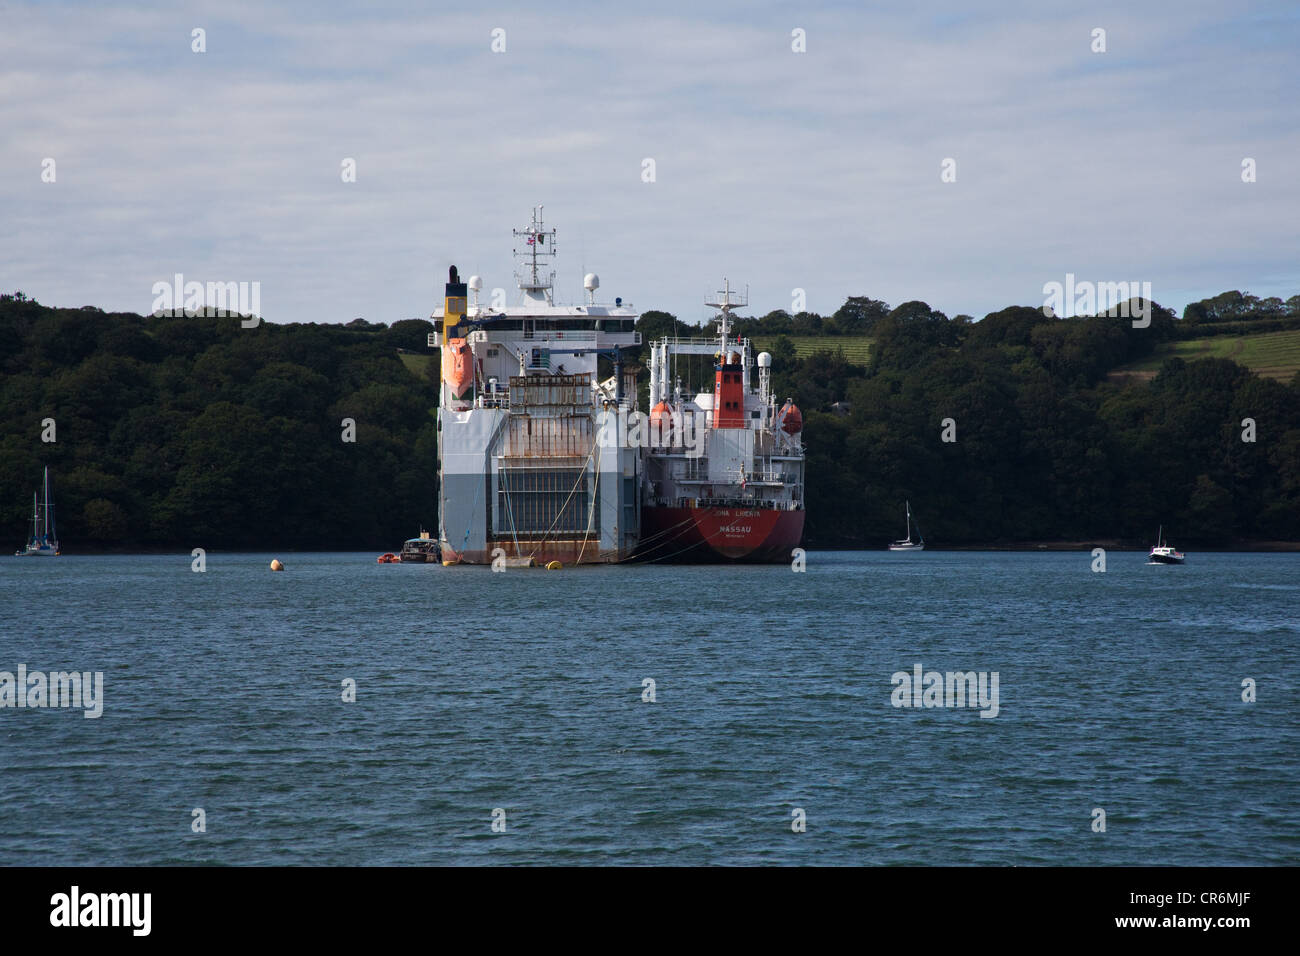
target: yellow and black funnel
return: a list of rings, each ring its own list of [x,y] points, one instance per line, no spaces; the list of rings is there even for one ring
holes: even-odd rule
[[[444,313],[442,324],[441,381],[452,385],[453,398],[461,398],[469,383],[471,368],[466,356],[467,348],[464,338],[467,331],[463,328],[467,306],[467,285],[460,281],[457,269],[454,265],[449,268],[449,275],[445,290]]]

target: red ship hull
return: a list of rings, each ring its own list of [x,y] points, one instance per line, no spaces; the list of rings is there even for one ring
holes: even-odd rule
[[[640,561],[695,563],[789,563],[792,559],[792,552],[801,542],[805,512],[799,511],[749,508],[707,507],[646,507],[642,509],[641,543],[636,556]]]

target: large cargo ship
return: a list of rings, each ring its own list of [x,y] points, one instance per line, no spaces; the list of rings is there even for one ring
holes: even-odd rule
[[[599,418],[606,410],[633,410],[635,399],[634,377],[624,373],[621,349],[641,344],[634,309],[618,300],[611,306],[594,303],[599,279],[592,273],[583,280],[590,302],[577,306],[556,305],[553,295],[554,273],[546,267],[555,253],[556,232],[544,228],[540,206],[525,229],[515,230],[520,302],[488,308],[477,303],[482,284],[476,275],[464,284],[452,265],[442,311],[434,313],[430,345],[441,349],[439,412],[439,543],[444,563],[609,563],[631,558],[639,543],[641,462],[638,448],[604,447],[597,442]],[[598,381],[598,358],[604,356],[612,363],[613,375]]]
[[[640,557],[645,560],[695,562],[788,562],[801,541],[804,521],[804,454],[801,442],[802,415],[790,400],[777,407],[770,380],[771,356],[764,351],[754,357],[749,339],[730,339],[731,309],[749,304],[725,285],[710,306],[717,309],[717,337],[669,338],[653,343],[650,352],[650,435],[660,441],[646,450]],[[678,356],[712,358],[713,388],[687,399],[673,370]],[[685,440],[675,441],[675,429],[685,430]],[[691,422],[699,425],[691,442]],[[757,388],[751,380],[757,371]]]
[[[441,350],[439,398],[439,544],[444,564],[611,563],[625,561],[789,561],[803,531],[803,458],[800,411],[788,402],[777,408],[770,384],[770,355],[753,355],[749,340],[730,341],[730,309],[744,304],[726,287],[720,297],[717,337],[664,339],[650,347],[650,416],[638,410],[636,372],[624,368],[624,350],[641,346],[636,310],[618,298],[612,305],[595,303],[599,280],[593,273],[583,279],[589,302],[576,306],[557,305],[553,298],[555,231],[545,229],[538,206],[527,228],[515,231],[519,304],[480,306],[480,277],[463,282],[453,265],[429,345]],[[685,397],[680,379],[669,381],[679,356],[704,356],[714,367],[713,391]]]

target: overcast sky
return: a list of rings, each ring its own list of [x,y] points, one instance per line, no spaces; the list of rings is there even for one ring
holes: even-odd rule
[[[792,289],[805,289],[808,309],[828,315],[850,295],[925,301],[949,314],[982,315],[1011,304],[1042,305],[1047,281],[1150,281],[1154,300],[1171,309],[1230,288],[1285,297],[1300,292],[1300,11],[1298,3],[1113,3],[953,2],[774,4],[742,2],[400,4],[215,2],[116,5],[0,0],[0,291],[21,290],[47,304],[148,312],[155,281],[260,281],[262,312],[269,321],[388,321],[427,316],[440,302],[448,264],[514,292],[511,233],[539,202],[558,231],[557,300],[579,302],[583,270],[599,272],[602,296],[701,320],[705,295],[727,278],[750,291],[752,314],[792,307]],[[956,160],[956,182],[940,181],[944,159]],[[194,28],[206,30],[206,53],[192,52]],[[1245,157],[1255,159],[1257,182],[1241,181]],[[344,159],[356,160],[356,183],[341,181]],[[793,52],[793,30],[804,30],[807,52]],[[1105,29],[1105,53],[1093,53],[1095,28]],[[55,182],[42,182],[44,160],[54,159]],[[643,182],[644,159],[654,159],[655,182]],[[505,52],[491,50],[496,29],[504,30]]]

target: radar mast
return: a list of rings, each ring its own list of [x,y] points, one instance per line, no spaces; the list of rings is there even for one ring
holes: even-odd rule
[[[525,228],[512,230],[516,240],[523,239],[523,247],[512,250],[517,260],[515,276],[520,290],[529,298],[543,298],[547,304],[553,304],[553,288],[555,276],[553,269],[548,272],[547,267],[555,252],[556,230],[545,230],[542,215],[543,205],[536,205],[533,210],[531,223]]]

